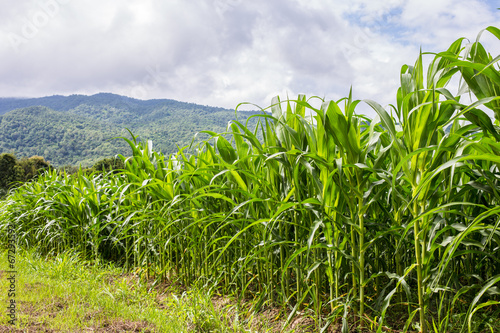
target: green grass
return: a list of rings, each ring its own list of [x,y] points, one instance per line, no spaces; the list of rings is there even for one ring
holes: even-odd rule
[[[22,252],[17,255],[16,269],[17,273],[16,299],[17,307],[17,323],[14,327],[8,323],[9,318],[3,314],[0,318],[0,330],[18,331],[71,332],[86,332],[90,330],[109,332],[270,332],[276,330],[276,324],[267,323],[267,318],[247,317],[236,311],[236,304],[227,298],[215,297],[205,291],[194,289],[187,290],[179,285],[161,285],[153,288],[131,274],[123,274],[122,270],[111,265],[97,265],[81,260],[77,255],[67,252],[48,258],[42,258],[34,252]],[[2,251],[0,264],[1,274],[0,286],[1,304],[8,304],[7,294],[8,284],[5,271],[9,270],[6,258],[6,252]]]

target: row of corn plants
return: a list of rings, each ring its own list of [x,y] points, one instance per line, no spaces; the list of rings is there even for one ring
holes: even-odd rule
[[[351,95],[338,101],[326,101],[316,97],[282,101],[276,97],[267,111],[255,116],[257,127],[232,120],[225,133],[205,132],[212,138],[167,156],[153,149],[152,143],[125,138],[132,148],[133,156],[123,157],[126,166],[121,173],[67,175],[51,171],[13,191],[0,205],[1,229],[14,224],[19,245],[36,248],[45,255],[73,248],[94,261],[112,260],[157,281],[176,278],[186,284],[201,283],[242,299],[255,299],[255,311],[265,305],[282,307],[289,320],[297,313],[311,313],[316,317],[318,328],[326,329],[332,322],[339,321],[346,333],[352,325],[381,332],[392,324],[386,313],[395,313],[405,319],[404,330],[418,330],[422,332],[477,331],[483,329],[498,329],[500,265],[500,100],[500,74],[496,61],[477,39],[468,45],[460,38],[444,52],[436,54],[425,71],[422,53],[413,66],[403,66],[395,104],[384,108],[372,100],[353,100]],[[445,87],[454,78],[459,78],[462,90],[468,90],[478,101],[462,105],[459,94],[453,94]],[[356,113],[359,103],[367,103],[377,114],[375,120]],[[490,26],[487,31],[500,39],[500,30]],[[496,120],[492,121],[484,109],[494,112]]]

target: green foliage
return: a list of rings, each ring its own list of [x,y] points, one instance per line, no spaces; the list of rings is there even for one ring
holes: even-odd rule
[[[88,164],[99,156],[112,155],[119,153],[126,153],[125,146],[120,144],[116,141],[109,141],[114,137],[120,135],[120,131],[112,126],[99,124],[83,117],[70,114],[63,115],[59,112],[42,107],[31,107],[12,111],[2,116],[2,121],[0,125],[0,150],[15,150],[18,156],[42,155],[54,165],[69,164],[77,165],[80,161],[84,165]]]
[[[68,174],[74,174],[78,172],[80,168],[80,167],[73,165],[65,165],[58,168],[59,171],[64,172]]]
[[[39,156],[34,156],[27,158],[23,158],[17,162],[24,170],[24,174],[23,181],[30,181],[37,178],[40,173],[46,170],[50,170],[52,167],[43,157]]]
[[[15,183],[18,182],[23,181],[25,177],[25,171],[19,163],[14,155],[9,153],[0,154],[0,188],[5,190],[15,186]]]
[[[118,268],[109,264],[93,265],[69,250],[50,257],[40,257],[33,249],[28,252],[21,249],[16,254],[16,286],[17,320],[14,326],[8,323],[11,318],[7,316],[0,317],[0,325],[8,332],[46,332],[50,331],[69,332],[101,331],[124,332],[192,332],[199,327],[198,332],[210,332],[202,329],[212,327],[218,332],[249,332],[247,323],[242,316],[238,323],[238,316],[227,306],[223,308],[215,308],[211,300],[211,295],[204,290],[191,290],[187,292],[180,286],[173,286],[151,289],[134,275],[124,273]],[[11,283],[5,279],[0,284],[0,291],[7,295]],[[1,261],[0,268],[5,271],[11,270],[6,259]],[[7,251],[2,251],[1,256],[7,258]],[[268,332],[263,329],[258,332]]]
[[[92,168],[94,170],[99,172],[103,172],[105,173],[111,171],[118,171],[124,168],[124,163],[122,159],[116,158],[103,158],[95,163]]]
[[[111,94],[98,94],[93,96],[72,95],[67,97],[56,96],[32,99],[0,99],[0,152],[15,151],[17,156],[30,156],[37,155],[44,156],[53,166],[75,165],[91,166],[104,156],[114,156],[120,153],[126,155],[131,153],[124,141],[112,139],[126,134],[125,128],[129,128],[142,137],[150,138],[155,142],[156,148],[166,153],[174,153],[178,146],[188,146],[197,132],[208,130],[220,132],[224,131],[227,124],[235,115],[234,110],[230,110],[168,100],[158,100],[142,101]],[[256,112],[239,112],[238,117],[243,121]],[[200,134],[195,140],[207,139],[207,134]]]
[[[25,158],[18,160],[13,154],[5,153],[0,155],[0,197],[2,197],[12,188],[18,186],[22,183],[34,180],[43,172],[47,170],[51,170],[52,168],[49,163],[45,161],[43,157],[37,156],[33,156],[29,158]]]

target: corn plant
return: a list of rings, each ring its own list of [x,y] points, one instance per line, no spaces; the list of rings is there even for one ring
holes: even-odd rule
[[[405,331],[412,325],[422,332],[472,331],[493,323],[478,320],[482,316],[499,315],[497,287],[500,279],[500,210],[500,143],[498,107],[498,58],[489,55],[479,41],[464,46],[461,38],[435,57],[425,69],[422,52],[413,66],[402,66],[395,104],[385,109],[373,100],[352,100],[352,93],[336,102],[302,95],[294,100],[272,99],[271,106],[243,123],[231,120],[225,133],[203,131],[209,138],[178,149],[175,154],[165,155],[155,150],[152,141],[143,142],[133,135],[124,139],[132,148],[132,156],[119,156],[124,162],[123,171],[105,174],[89,174],[82,171],[72,175],[50,171],[10,193],[0,204],[0,229],[14,224],[19,245],[36,248],[43,254],[59,253],[71,247],[93,261],[114,260],[126,270],[156,281],[177,280],[186,285],[200,285],[214,291],[234,295],[240,302],[252,297],[254,312],[267,305],[279,307],[289,323],[296,313],[312,313],[319,329],[341,320],[343,333],[353,326],[381,331],[390,323],[388,313],[406,311]],[[453,94],[446,86],[457,75],[478,100],[470,104],[462,104],[460,94]],[[359,103],[368,103],[378,115],[374,120],[357,112]],[[482,107],[491,108],[497,119],[492,121]],[[497,28],[489,27],[487,31],[500,38]]]

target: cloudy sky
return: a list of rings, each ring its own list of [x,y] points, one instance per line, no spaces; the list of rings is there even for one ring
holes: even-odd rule
[[[14,1],[0,0],[0,97],[34,97],[58,94],[92,94],[100,92],[110,92],[142,99],[167,98],[215,106],[234,108],[239,102],[250,102],[265,107],[275,95],[294,97],[299,93],[337,99],[347,95],[352,85],[355,99],[372,98],[382,104],[394,103],[400,69],[403,64],[413,64],[420,50],[434,52],[442,51],[461,36],[473,41],[480,31],[490,25],[500,26],[500,5],[496,1],[462,0],[255,0],[251,1],[235,0],[26,0]],[[500,42],[485,33],[482,40],[494,57],[500,53]]]

